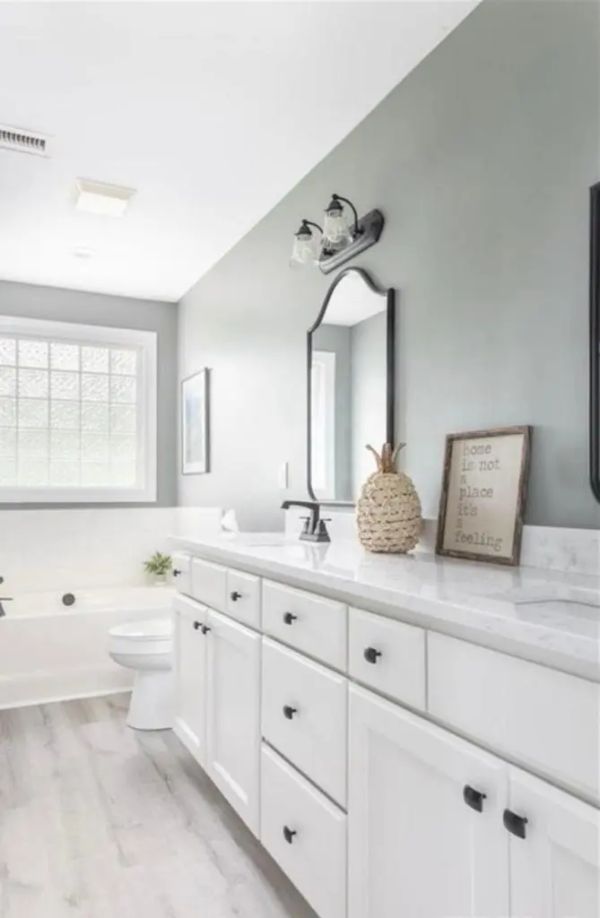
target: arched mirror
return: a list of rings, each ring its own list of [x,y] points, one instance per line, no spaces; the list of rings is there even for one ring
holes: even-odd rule
[[[373,469],[364,445],[371,443],[379,448],[385,442],[394,442],[394,338],[395,304],[394,289],[381,289],[364,270],[351,268],[340,273],[330,286],[315,322],[308,332],[307,347],[308,490],[312,499],[328,503],[354,503],[365,479]]]

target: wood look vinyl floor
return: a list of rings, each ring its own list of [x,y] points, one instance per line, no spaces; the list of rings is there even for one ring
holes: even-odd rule
[[[113,696],[0,711],[0,918],[234,918],[316,918],[311,910],[170,731],[136,732],[124,726],[128,696]]]

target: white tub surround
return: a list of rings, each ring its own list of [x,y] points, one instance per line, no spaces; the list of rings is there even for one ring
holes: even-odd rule
[[[172,538],[172,544],[218,563],[231,565],[258,575],[278,579],[355,605],[359,604],[383,615],[434,630],[589,678],[600,680],[600,577],[530,568],[506,568],[495,565],[444,559],[422,552],[404,556],[366,553],[354,539],[340,539],[324,545],[310,545],[277,534],[261,533],[198,539]]]
[[[73,606],[63,606],[60,592],[24,594],[5,604],[6,616],[0,619],[0,709],[102,694],[131,689],[135,673],[118,665],[108,657],[108,632],[110,628],[130,622],[169,615],[173,592],[170,587],[125,587],[119,589],[74,591],[76,600]]]
[[[147,582],[142,563],[156,551],[168,551],[167,535],[174,532],[195,535],[220,532],[221,509],[214,507],[165,508],[109,508],[0,510],[0,576],[5,577],[1,595],[16,596],[34,591],[73,591],[118,586],[144,586]]]
[[[269,533],[198,540],[176,539],[179,594],[174,601],[176,707],[174,731],[321,918],[394,918],[419,914],[503,918],[596,918],[600,910],[600,677],[598,579],[589,576],[511,569],[427,556],[385,557],[365,554],[354,541],[310,546]]]

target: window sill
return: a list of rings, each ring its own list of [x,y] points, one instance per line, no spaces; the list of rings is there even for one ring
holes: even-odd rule
[[[0,487],[0,504],[47,504],[58,503],[63,504],[118,503],[151,503],[156,502],[157,498],[156,488],[140,489],[122,488],[5,488]]]

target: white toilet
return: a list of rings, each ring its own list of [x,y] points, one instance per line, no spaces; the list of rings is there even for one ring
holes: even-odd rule
[[[135,671],[136,675],[127,720],[129,726],[136,729],[149,730],[171,728],[173,720],[173,705],[174,681],[172,668],[173,648],[173,628],[171,618],[165,617],[134,622],[113,627],[109,631],[109,654],[116,663]]]

